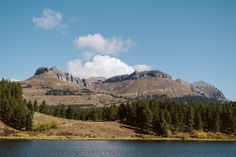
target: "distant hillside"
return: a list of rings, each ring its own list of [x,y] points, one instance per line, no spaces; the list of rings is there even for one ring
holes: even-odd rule
[[[125,75],[117,76],[110,78],[106,80],[102,83],[93,87],[98,91],[104,91],[113,93],[119,95],[130,97],[136,97],[148,95],[165,95],[168,97],[173,97],[196,96],[200,96],[215,100],[216,101],[225,101],[226,99],[223,93],[211,84],[201,81],[193,83],[192,84],[180,79],[174,81],[171,76],[165,73],[158,70],[151,71],[135,72],[129,75]]]

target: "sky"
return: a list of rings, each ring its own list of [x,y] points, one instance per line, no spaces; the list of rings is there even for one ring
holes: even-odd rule
[[[57,66],[79,77],[87,78],[91,76],[101,76],[108,77],[121,74],[131,73],[135,70],[139,71],[146,70],[153,70],[157,69],[172,75],[173,79],[180,78],[192,83],[201,80],[208,82],[214,85],[223,92],[228,99],[236,100],[236,74],[235,70],[236,64],[236,1],[232,0],[149,0],[142,1],[132,0],[101,0],[97,1],[91,0],[49,0],[34,1],[30,0],[1,0],[0,3],[0,77],[19,80],[24,80],[30,77],[34,74],[36,69],[42,66],[50,67]]]

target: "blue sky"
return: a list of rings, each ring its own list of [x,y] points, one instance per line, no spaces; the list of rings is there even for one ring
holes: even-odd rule
[[[86,70],[92,71],[97,74],[103,74],[108,77],[103,70],[96,67],[101,59],[104,63],[114,63],[113,72],[116,64],[121,65],[118,67],[126,70],[118,69],[115,74],[126,71],[130,72],[135,69],[135,65],[145,64],[144,68],[158,69],[172,75],[174,79],[181,78],[190,82],[201,80],[211,83],[221,90],[230,100],[236,100],[236,75],[235,71],[236,63],[236,1],[232,0],[154,0],[137,1],[133,0],[103,0],[97,1],[89,0],[79,1],[81,0],[59,1],[53,0],[32,1],[2,0],[0,3],[0,51],[1,55],[0,62],[0,77],[17,79],[22,80],[26,79],[32,75],[39,66],[58,66],[79,76],[87,76]],[[42,15],[47,10],[51,11],[50,15],[53,21],[52,23],[43,23],[42,19],[51,20],[49,17]],[[104,42],[99,45],[95,42],[98,40]],[[91,54],[89,58],[84,57],[86,53]],[[111,69],[107,69],[110,75]],[[60,17],[53,17],[58,14]]]

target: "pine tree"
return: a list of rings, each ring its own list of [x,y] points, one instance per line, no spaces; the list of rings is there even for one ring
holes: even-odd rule
[[[90,113],[89,117],[91,118],[89,118],[90,120],[97,121],[99,119],[98,114],[96,109],[95,109]]]
[[[214,118],[215,116],[214,125],[213,123],[214,127],[214,131],[216,132],[219,132],[220,130],[221,123],[220,116],[219,112],[216,112]]]
[[[34,111],[34,107],[31,101],[30,100],[27,104],[28,109],[33,113]]]
[[[69,106],[66,111],[66,118],[69,119],[74,119],[74,113],[75,115],[74,110],[71,106]]]
[[[187,122],[186,125],[188,129],[188,131],[192,132],[193,131],[194,121],[194,112],[193,107],[188,107],[187,115],[186,118]]]
[[[172,118],[171,123],[173,127],[173,129],[172,127],[173,131],[177,132],[180,131],[181,127],[179,115],[177,111],[174,111],[172,114],[174,115],[170,118]]]
[[[197,112],[195,116],[195,129],[198,130],[202,130],[203,129],[203,125],[201,113],[199,112]]]
[[[161,134],[161,121],[159,115],[160,114],[155,114],[153,120],[152,124],[153,126],[154,131],[158,134]]]
[[[33,115],[32,111],[29,111],[27,116],[26,127],[27,132],[28,131],[32,131],[33,129]]]
[[[61,117],[61,111],[60,113],[61,109],[61,105],[57,105],[57,107],[56,105],[54,111],[53,116],[57,117]]]
[[[40,113],[49,114],[50,112],[50,111],[47,105],[45,100],[43,100],[43,101],[39,107],[39,111]]]
[[[37,112],[38,112],[38,104],[37,100],[35,100],[33,105],[34,107],[34,111]]]
[[[143,114],[144,115],[143,122],[143,129],[147,131],[148,133],[152,127],[152,124],[153,116],[151,111],[147,105],[144,105]]]
[[[66,116],[66,110],[64,105],[60,105],[60,117],[65,118]]]
[[[171,134],[170,127],[170,126],[167,122],[165,118],[164,111],[161,111],[160,114],[161,126],[160,131],[160,135],[165,136],[169,136]]]
[[[124,103],[121,103],[118,109],[118,114],[119,120],[123,122],[124,121],[126,120],[126,115],[127,115],[126,111],[126,107]]]
[[[134,124],[135,123],[136,111],[136,105],[133,101],[132,103],[127,102],[126,107],[126,115],[127,123],[130,124]]]

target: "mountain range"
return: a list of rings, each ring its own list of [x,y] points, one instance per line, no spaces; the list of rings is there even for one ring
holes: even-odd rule
[[[226,99],[223,93],[214,86],[208,83],[201,81],[193,83],[189,83],[180,79],[174,80],[170,75],[158,70],[144,71],[138,72],[136,71],[131,74],[121,75],[109,78],[97,77],[93,77],[86,79],[75,77],[71,74],[68,73],[57,67],[49,68],[45,67],[38,68],[33,76],[26,80],[21,82],[23,89],[23,96],[28,100],[34,101],[35,99],[40,102],[45,100],[50,104],[73,104],[86,105],[101,106],[113,104],[116,104],[127,101],[129,99],[134,99],[139,97],[152,96],[164,96],[171,98],[180,98],[188,96],[195,97],[201,97],[216,101],[225,101]]]

